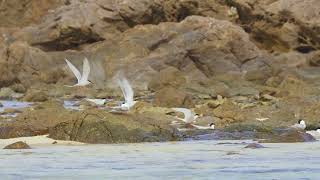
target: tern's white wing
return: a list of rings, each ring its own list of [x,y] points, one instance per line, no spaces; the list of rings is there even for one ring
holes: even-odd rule
[[[307,131],[305,132],[311,135],[316,139],[319,140],[320,138],[320,130],[310,130],[312,131]]]
[[[104,105],[106,101],[106,99],[91,99],[87,98],[84,100],[90,101],[88,102],[92,102],[98,105]]]
[[[134,93],[132,88],[130,84],[126,78],[122,78],[122,83],[125,95],[125,100],[128,105],[132,105],[133,103],[133,99]]]
[[[83,70],[82,74],[81,81],[88,81],[88,79],[90,72],[90,66],[89,62],[87,58],[86,57],[83,61]]]
[[[192,126],[198,129],[205,129],[203,130],[208,129],[214,129],[212,127],[208,126],[201,126],[192,124]]]
[[[186,123],[190,123],[194,120],[193,115],[190,109],[182,108],[171,108],[176,111],[181,112],[184,114],[184,119]]]
[[[123,95],[125,99],[126,102],[127,97],[124,86],[122,79],[117,79],[117,83],[119,87],[120,87]]]
[[[305,126],[301,124],[295,124],[291,126],[291,128],[298,129],[305,129]]]
[[[78,81],[79,83],[81,79],[81,74],[77,68],[69,61],[66,59],[65,60],[66,62],[69,67],[73,73],[76,77]]]

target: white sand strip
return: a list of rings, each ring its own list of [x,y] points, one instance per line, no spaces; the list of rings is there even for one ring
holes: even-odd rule
[[[0,148],[2,148],[10,144],[20,141],[22,141],[26,143],[31,146],[36,145],[53,145],[52,143],[56,141],[57,143],[57,145],[81,145],[86,143],[77,142],[73,141],[66,141],[56,140],[49,138],[48,139],[48,135],[43,135],[41,136],[24,137],[5,139],[0,139]]]

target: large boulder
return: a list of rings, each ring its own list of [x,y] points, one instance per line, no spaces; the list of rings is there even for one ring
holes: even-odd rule
[[[182,90],[177,89],[170,87],[166,88],[161,89],[155,93],[154,103],[156,106],[169,107],[183,107],[181,106],[187,107],[191,107],[193,106],[192,97]]]
[[[61,123],[50,129],[49,137],[54,139],[63,140],[69,140],[90,143],[129,143],[146,142],[179,140],[179,136],[177,130],[169,125],[172,119],[162,115],[149,113],[145,114],[108,113],[104,111],[94,110],[84,112],[70,121]]]
[[[262,140],[261,141],[261,142],[266,143],[288,143],[305,142],[309,142],[316,141],[316,139],[311,135],[307,133],[299,131],[291,130],[280,134],[276,134],[271,137],[270,139]]]
[[[27,143],[20,141],[13,143],[8,145],[3,148],[4,149],[31,149],[31,148]]]
[[[15,118],[11,121],[2,121],[0,125],[0,138],[3,139],[19,137],[41,135],[48,134],[49,128],[53,127],[59,123],[69,120],[73,117],[71,112],[67,111],[60,103],[54,102],[47,102],[38,106],[29,108],[25,110]]]
[[[133,26],[139,24],[158,22],[162,20],[161,13],[158,13],[161,9],[155,0],[144,0],[132,1],[122,0],[118,1],[114,0],[103,0],[93,1],[89,0],[87,1],[72,1],[68,4],[60,7],[56,9],[52,12],[47,14],[42,22],[36,25],[32,25],[21,30],[14,35],[15,38],[26,40],[30,45],[38,46],[43,49],[49,51],[72,49],[77,48],[82,45],[104,40],[105,39],[110,40],[117,39],[120,33]]]

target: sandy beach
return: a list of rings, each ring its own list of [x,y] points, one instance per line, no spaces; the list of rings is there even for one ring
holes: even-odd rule
[[[24,137],[15,138],[5,139],[0,139],[0,147],[1,149],[8,145],[16,142],[21,141],[25,142],[32,147],[35,146],[42,146],[67,145],[81,145],[85,144],[85,143],[70,141],[64,141],[56,140],[49,138],[48,139],[48,135],[42,135],[42,136]],[[57,143],[54,144],[52,143],[56,141]]]

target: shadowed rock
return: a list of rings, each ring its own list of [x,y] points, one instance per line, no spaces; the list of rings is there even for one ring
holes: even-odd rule
[[[5,122],[7,121],[0,122],[0,138],[4,139],[11,138],[28,136],[32,136],[48,134],[50,128],[61,122],[63,122],[72,118],[72,113],[68,111],[60,104],[56,102],[46,102],[46,103],[39,105],[35,107],[28,108],[16,117],[15,117],[13,121]]]
[[[289,130],[289,131],[279,134],[274,135],[269,139],[263,140],[259,142],[266,143],[287,143],[304,142],[309,142],[316,141],[316,139],[311,135],[307,133],[299,131]]]
[[[98,143],[102,144],[115,143],[131,143],[144,142],[167,141],[179,140],[180,138],[176,129],[167,125],[172,121],[165,116],[162,116],[158,114],[144,114],[108,113],[103,111],[91,110],[77,116],[73,119],[67,122],[61,123],[50,129],[49,137],[58,140],[69,140],[90,143]]]
[[[21,141],[17,141],[19,142],[16,142],[12,144],[6,146],[2,149],[31,149],[31,147],[26,143]]]
[[[266,148],[262,145],[257,143],[251,143],[246,146],[244,147],[246,148],[255,149]]]

